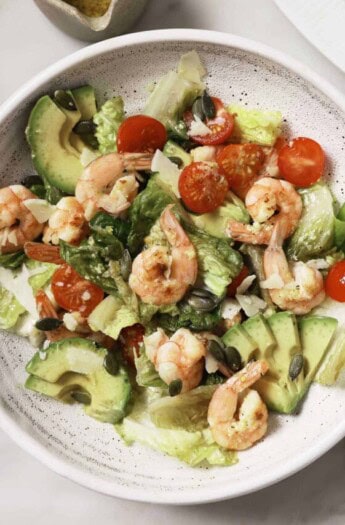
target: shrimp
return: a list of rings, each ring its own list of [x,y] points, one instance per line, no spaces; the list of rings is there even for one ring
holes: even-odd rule
[[[32,192],[22,185],[14,185],[0,189],[0,253],[7,253],[16,252],[22,249],[25,242],[33,240],[39,236],[42,232],[44,225],[39,223],[25,205],[25,200],[38,198]]]
[[[72,244],[78,243],[84,236],[86,232],[86,226],[83,207],[80,204],[75,197],[63,197],[57,204],[54,212],[49,219],[48,224],[45,228],[43,234],[43,242],[47,244],[51,243],[55,245],[59,244],[60,239]]]
[[[227,449],[236,450],[243,450],[250,447],[264,436],[267,430],[268,411],[266,406],[257,392],[248,388],[254,383],[268,370],[268,365],[264,360],[248,363],[244,369],[234,375],[223,384],[218,387],[214,393],[210,402],[208,410],[208,421],[213,436],[217,444]]]
[[[133,261],[132,272],[129,278],[129,284],[133,291],[141,298],[143,302],[158,305],[162,305],[176,303],[184,296],[188,289],[196,281],[198,266],[195,248],[172,211],[172,205],[168,205],[160,216],[160,225],[171,247],[171,252],[166,246],[155,246],[140,253]]]
[[[284,238],[284,225],[278,222],[274,228],[270,243],[264,254],[264,271],[267,279],[273,275],[278,275],[281,280],[281,288],[269,289],[269,293],[273,302],[283,310],[289,310],[299,315],[305,314],[321,303],[325,299],[325,294],[322,274],[317,270],[300,261],[292,264],[291,271],[282,246]]]
[[[291,236],[297,225],[302,213],[302,199],[291,183],[270,177],[264,177],[255,182],[247,194],[245,200],[246,207],[253,220],[259,224],[251,225],[244,224],[237,221],[229,221],[227,233],[233,240],[251,244],[269,244],[273,229],[277,221],[284,222],[284,226],[285,238]]]
[[[206,349],[205,344],[202,340],[187,329],[182,328],[177,330],[173,336],[169,338],[162,329],[159,329],[151,335],[144,338],[145,349],[147,357],[154,365],[161,379],[167,384],[179,379],[183,382],[181,392],[186,392],[198,386],[202,378],[204,364],[203,359],[206,354]]]
[[[150,169],[151,166],[152,154],[146,153],[125,153],[123,154],[113,153],[99,157],[88,165],[77,182],[75,194],[78,201],[84,209],[85,217],[88,222],[98,210],[104,210],[113,215],[117,216],[127,209],[137,194],[138,184],[134,173],[124,174],[124,171],[145,170]]]

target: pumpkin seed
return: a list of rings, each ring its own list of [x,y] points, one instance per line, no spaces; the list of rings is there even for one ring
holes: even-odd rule
[[[58,328],[63,324],[62,320],[55,318],[51,318],[47,317],[37,321],[34,326],[39,330],[45,331],[49,331],[54,330]]]
[[[54,93],[54,100],[63,108],[70,111],[77,111],[77,107],[72,96],[64,90],[56,90]]]
[[[74,400],[85,405],[90,405],[91,403],[91,397],[87,392],[83,391],[74,391],[76,392],[72,392],[70,395]]]
[[[132,259],[130,253],[127,248],[125,249],[122,255],[120,262],[120,271],[122,276],[125,281],[128,281],[132,268]]]
[[[223,347],[215,340],[213,339],[208,341],[208,351],[216,360],[217,361],[224,364],[227,364],[227,361],[225,352]]]
[[[224,349],[224,353],[226,357],[226,362],[228,366],[231,370],[232,371],[236,373],[237,372],[242,368],[242,361],[241,356],[237,349],[234,347],[227,347]]]
[[[196,98],[192,106],[192,112],[195,119],[199,118],[200,119],[203,121],[205,120],[205,115],[202,104],[202,99],[203,98],[199,97],[197,98]]]
[[[119,362],[114,352],[107,352],[106,356],[105,356],[103,365],[107,372],[111,375],[117,375],[119,371]]]
[[[92,148],[92,149],[97,150],[99,146],[99,144],[97,138],[92,134],[85,134],[81,136],[84,143]]]
[[[178,168],[182,168],[183,166],[183,162],[181,158],[179,157],[174,156],[170,156],[168,157],[170,161],[177,165]]]
[[[216,109],[211,97],[209,95],[205,90],[201,99],[201,103],[202,109],[204,114],[207,119],[212,119],[216,117]]]
[[[168,387],[169,393],[170,396],[173,397],[179,394],[180,394],[183,385],[181,379],[175,379],[170,383]]]
[[[21,184],[27,188],[31,188],[32,186],[39,185],[43,185],[43,181],[40,176],[34,175],[28,175],[30,176],[26,176],[22,181]]]
[[[292,357],[289,368],[289,377],[292,379],[290,380],[294,380],[298,377],[302,370],[304,365],[304,358],[302,354],[297,353]]]
[[[88,120],[82,120],[80,121],[74,126],[73,131],[77,134],[79,135],[92,134],[94,133],[96,129],[96,125],[94,123],[92,119]]]
[[[196,310],[200,312],[209,312],[215,309],[216,305],[213,299],[213,298],[206,297],[202,297],[191,294],[188,298],[187,300],[188,304]]]

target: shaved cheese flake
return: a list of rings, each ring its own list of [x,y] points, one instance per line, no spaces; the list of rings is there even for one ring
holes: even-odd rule
[[[326,259],[318,258],[320,259],[314,259],[310,260],[306,263],[308,267],[313,268],[319,270],[328,269],[330,266],[329,261],[328,263]]]
[[[192,121],[188,133],[189,136],[205,136],[211,133],[211,129],[197,116],[194,116],[195,120]]]
[[[250,275],[246,277],[238,287],[236,291],[236,293],[241,295],[245,293],[250,287],[256,278],[256,275]]]
[[[26,199],[23,203],[26,207],[40,224],[46,223],[55,211],[56,207],[52,205],[44,199],[38,199],[32,198],[34,199]]]
[[[151,167],[151,171],[160,173],[161,177],[169,181],[169,185],[171,186],[174,193],[180,199],[180,195],[178,189],[178,182],[181,172],[175,163],[171,162],[160,150],[156,150],[156,151],[152,159]]]
[[[221,305],[220,312],[223,319],[231,320],[241,311],[241,307],[237,300],[235,299],[225,299],[222,303]]]
[[[205,368],[208,374],[209,373],[210,374],[216,372],[218,369],[218,363],[216,359],[209,353],[207,353],[205,359]]]
[[[265,280],[260,283],[260,287],[264,289],[280,289],[284,287],[284,282],[282,278],[281,278],[279,274],[272,274]]]
[[[257,314],[263,310],[267,307],[267,303],[260,298],[254,295],[248,295],[236,294],[236,298],[244,312],[249,318]]]

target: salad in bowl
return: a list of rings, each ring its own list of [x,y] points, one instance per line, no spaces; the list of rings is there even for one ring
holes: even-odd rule
[[[309,137],[285,137],[282,131],[283,115],[277,111],[253,109],[215,98],[206,88],[206,72],[196,51],[183,54],[177,66],[154,84],[141,114],[125,115],[125,101],[117,95],[98,107],[93,87],[88,85],[43,95],[31,110],[26,133],[36,174],[25,177],[21,184],[0,188],[0,328],[28,337],[36,350],[26,366],[28,389],[63,402],[82,404],[87,415],[113,426],[127,444],[137,441],[191,464],[230,465],[237,461],[237,452],[253,446],[266,435],[270,411],[288,414],[296,412],[313,381],[332,386],[345,364],[345,333],[336,318],[323,315],[323,305],[330,301],[345,302],[345,206],[335,200],[324,178],[325,156],[322,146]]]

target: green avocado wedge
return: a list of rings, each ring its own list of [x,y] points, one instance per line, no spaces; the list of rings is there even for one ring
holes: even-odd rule
[[[131,387],[127,372],[120,364],[116,375],[110,374],[104,366],[104,361],[108,353],[107,349],[98,347],[93,341],[78,338],[71,338],[56,343],[52,343],[45,352],[37,352],[27,365],[26,370],[30,374],[25,383],[25,387],[41,394],[66,402],[80,401],[84,403],[84,410],[86,414],[102,422],[115,423],[121,421],[126,414],[131,395]]]
[[[83,167],[78,157],[66,149],[64,145],[69,138],[70,129],[70,125],[66,125],[67,119],[66,115],[53,101],[47,94],[38,100],[31,112],[26,130],[26,135],[31,151],[32,160],[35,168],[40,176],[51,185],[68,194],[73,194],[78,180],[82,173]]]

